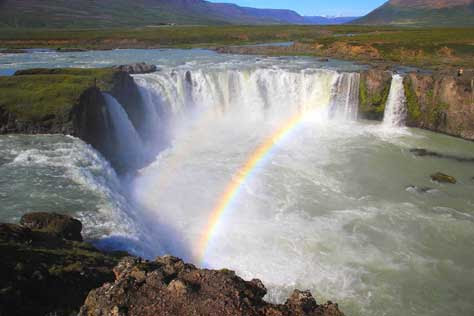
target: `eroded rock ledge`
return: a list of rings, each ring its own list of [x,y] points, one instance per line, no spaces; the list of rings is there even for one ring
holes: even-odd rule
[[[114,269],[116,280],[90,292],[79,315],[84,316],[118,315],[141,316],[170,316],[178,315],[197,316],[201,315],[236,316],[342,316],[337,304],[329,302],[323,305],[318,305],[310,292],[295,290],[285,304],[278,305],[265,302],[263,298],[267,291],[261,281],[257,279],[246,281],[237,276],[233,271],[225,270],[218,271],[199,269],[175,257],[165,256],[150,262],[131,257],[123,259]]]
[[[82,226],[80,222],[68,216],[48,213],[34,213],[23,216],[19,224],[0,224],[0,250],[2,254],[0,267],[0,315],[48,315],[67,316],[79,313],[80,316],[156,316],[189,316],[193,315],[206,316],[344,316],[336,304],[329,302],[319,306],[309,292],[295,290],[285,304],[271,304],[262,300],[267,291],[260,280],[245,281],[229,270],[212,270],[200,269],[177,258],[169,256],[160,257],[153,261],[146,261],[121,252],[111,253],[102,252],[82,240],[80,233]]]

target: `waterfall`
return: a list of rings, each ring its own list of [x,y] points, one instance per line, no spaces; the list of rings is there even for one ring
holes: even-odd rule
[[[297,112],[316,112],[322,117],[331,117],[353,119],[357,119],[357,114],[359,83],[359,73],[340,73],[330,70],[316,69],[295,71],[295,70],[260,68],[262,69],[226,70],[183,70],[163,71],[155,73],[135,76],[135,80],[141,88],[143,98],[145,102],[150,103],[146,107],[150,112],[149,116],[164,122],[169,118],[174,119],[185,116],[204,114],[213,119],[225,116],[244,121],[255,121],[271,119],[281,117],[288,117]]]
[[[396,74],[392,77],[391,87],[385,109],[383,125],[393,127],[404,126],[406,120],[407,114],[405,93],[403,83],[403,76]]]
[[[338,77],[336,85],[334,86],[333,93],[332,102],[330,112],[330,117],[335,118],[353,120],[357,119],[358,111],[359,86],[360,80],[360,73],[341,73]]]
[[[106,106],[110,124],[111,124],[111,133],[114,144],[114,153],[117,157],[119,162],[124,165],[133,166],[138,166],[143,161],[144,157],[143,153],[144,147],[141,139],[123,107],[114,97],[106,93],[102,93],[106,102]]]

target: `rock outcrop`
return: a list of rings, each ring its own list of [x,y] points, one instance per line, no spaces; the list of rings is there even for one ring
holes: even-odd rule
[[[361,73],[359,89],[359,118],[373,120],[383,120],[384,112],[390,89],[392,77],[392,73],[388,70],[374,68]]]
[[[82,229],[82,224],[80,221],[69,216],[55,213],[37,212],[39,213],[30,213],[26,214],[21,218],[20,223],[21,226],[34,230],[44,231],[55,235],[59,238],[62,238],[68,240],[81,242],[83,241],[81,233]]]
[[[474,71],[467,71],[461,76],[457,76],[454,71],[450,73],[440,72],[429,74],[410,73],[404,80],[405,92],[407,99],[408,114],[407,125],[413,127],[417,127],[464,138],[470,140],[474,140]]]
[[[70,315],[78,312],[90,290],[114,280],[112,269],[124,254],[108,254],[101,252],[89,244],[77,241],[83,238],[80,235],[81,223],[70,217],[57,214],[37,213],[25,215],[21,220],[22,225],[10,224],[0,224],[0,251],[1,255],[0,266],[0,315],[16,315],[20,316],[41,315]]]
[[[330,302],[323,305],[318,305],[310,292],[303,292],[296,290],[286,302],[280,305],[267,303],[263,299],[266,289],[260,280],[244,281],[232,271],[226,270],[215,271],[199,269],[174,257],[166,256],[158,258],[154,261],[144,261],[133,257],[124,258],[114,269],[116,280],[90,292],[80,312],[79,316],[119,315],[128,316],[138,315],[143,316],[207,315],[226,316],[310,316],[343,316],[337,305]]]
[[[125,65],[115,66],[114,68],[120,71],[125,72],[131,74],[138,74],[151,73],[157,71],[157,67],[155,65],[151,65],[141,62],[143,63],[138,63]]]
[[[457,184],[457,181],[453,176],[447,175],[443,173],[439,172],[435,173],[436,174],[431,175],[431,179],[436,182],[441,183]]]

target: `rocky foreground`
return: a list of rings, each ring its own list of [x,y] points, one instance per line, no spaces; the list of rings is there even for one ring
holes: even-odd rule
[[[33,213],[23,216],[19,224],[0,224],[0,251],[2,255],[0,268],[0,315],[75,315],[79,312],[80,316],[170,315],[269,316],[344,316],[336,304],[329,302],[320,306],[309,292],[295,290],[285,304],[271,304],[264,301],[266,289],[260,280],[245,281],[229,270],[212,270],[200,269],[177,258],[169,256],[160,257],[153,261],[148,261],[119,252],[111,253],[102,252],[82,240],[81,231],[82,225],[79,221],[64,215],[44,213]]]

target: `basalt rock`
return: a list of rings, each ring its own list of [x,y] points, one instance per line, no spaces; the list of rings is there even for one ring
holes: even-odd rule
[[[432,175],[431,174],[431,179],[436,182],[441,183],[448,183],[453,184],[457,183],[457,181],[455,177],[448,175],[447,175],[443,173],[439,172]]]
[[[157,71],[157,67],[155,65],[151,65],[144,63],[134,63],[136,64],[122,65],[114,67],[117,69],[117,70],[131,74],[140,74],[151,73]]]
[[[388,97],[392,78],[392,74],[390,71],[374,68],[361,73],[359,89],[359,117],[363,119],[376,120],[382,121],[386,104]]]
[[[410,73],[404,80],[405,92],[407,100],[408,114],[407,125],[417,127],[460,137],[470,140],[474,140],[474,72],[470,71],[465,71],[462,76],[458,76],[456,72],[445,72],[447,71],[430,74]]]
[[[74,241],[83,241],[81,233],[82,227],[82,223],[79,221],[69,216],[55,213],[37,212],[39,213],[32,213],[26,214],[21,218],[20,223],[21,226],[26,227],[33,230],[37,230],[49,232],[61,238]]]
[[[318,305],[310,292],[295,291],[285,303],[280,305],[267,303],[263,300],[266,290],[261,281],[255,279],[251,281],[245,281],[228,270],[215,271],[196,268],[175,257],[165,256],[150,262],[130,257],[123,259],[114,270],[116,280],[90,292],[80,312],[79,316],[117,315],[140,316],[156,315],[165,316],[178,315],[255,316],[307,316],[311,315],[326,316],[339,316],[343,315],[336,304],[329,302],[323,305]]]
[[[20,316],[45,315],[69,316],[78,312],[90,290],[114,280],[112,269],[119,261],[123,254],[109,254],[101,252],[89,244],[67,239],[83,239],[76,234],[80,231],[80,222],[69,217],[56,214],[49,215],[42,213],[23,216],[22,225],[12,224],[0,224],[0,315],[16,315]]]

